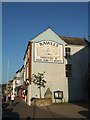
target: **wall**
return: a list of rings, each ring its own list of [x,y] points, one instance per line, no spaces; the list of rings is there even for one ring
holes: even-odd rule
[[[89,64],[90,62],[90,46],[89,44],[88,50],[89,56],[88,54]]]
[[[15,82],[16,80],[14,78],[13,83],[13,94],[16,94],[15,87],[16,87]]]
[[[88,65],[88,48],[84,46],[71,45],[71,57],[72,58],[68,59],[68,63],[71,64],[72,64],[72,77],[68,79],[68,84],[69,92],[68,90],[69,94],[69,101],[84,100],[85,100],[86,92],[86,77]]]
[[[45,31],[36,37],[32,40],[33,44],[32,49],[32,66],[31,71],[32,69],[32,74],[37,74],[39,72],[45,72],[46,87],[44,88],[42,88],[42,97],[44,97],[44,95],[47,89],[49,88],[52,92],[52,102],[55,102],[54,95],[54,91],[60,90],[63,91],[64,98],[63,101],[66,102],[70,101],[83,100],[85,97],[85,80],[85,76],[87,71],[88,59],[88,48],[84,46],[74,45],[69,45],[71,48],[71,57],[70,59],[66,59],[65,56],[65,47],[66,43],[61,39],[60,38],[59,36],[49,29],[46,31]],[[63,53],[64,51],[63,58],[63,63],[60,64],[56,63],[35,62],[34,60],[35,56],[35,43],[42,41],[44,40],[51,40],[63,45]],[[30,104],[30,99],[33,97],[39,98],[39,91],[37,87],[37,86],[32,83],[31,84],[28,88],[29,93],[28,94],[28,104]],[[65,66],[67,63],[70,64],[72,64],[72,77],[68,78],[66,77],[65,70]]]
[[[70,48],[71,46],[71,58],[67,60],[67,63],[72,64],[72,76],[71,78],[67,78],[65,75],[65,67],[66,61],[64,58],[64,64],[45,63],[43,63],[33,62],[33,73],[37,74],[39,72],[44,72],[45,70],[45,78],[47,82],[46,84],[46,88],[44,90],[42,87],[42,97],[44,97],[44,94],[48,87],[49,88],[50,88],[52,92],[58,90],[62,90],[64,93],[64,101],[68,102],[66,101],[70,100],[68,101],[84,100],[86,95],[86,76],[88,64],[88,48],[83,46],[74,46],[76,45],[72,46],[71,44]],[[34,89],[34,92],[32,92],[32,95],[34,95],[34,97],[39,97],[39,90],[37,90],[37,86],[33,85],[32,84],[32,89]],[[53,97],[53,102],[55,101],[54,99],[54,95],[52,95]],[[76,91],[77,89],[77,93]]]
[[[34,52],[35,42],[37,42],[43,40],[51,40],[63,45],[63,53],[64,51],[65,42],[58,37],[55,33],[49,30],[48,31],[41,34],[33,40],[32,57],[33,55],[32,62],[33,60],[32,65],[32,75],[33,73],[36,74],[39,72],[44,72],[45,70],[45,74],[46,86],[45,88],[42,88],[42,96],[43,98],[46,91],[48,88],[49,87],[53,94],[52,95],[53,102],[55,102],[54,95],[54,91],[61,90],[64,92],[64,99],[67,103],[68,99],[67,80],[65,76],[65,66],[66,62],[67,62],[65,58],[64,59],[63,63],[60,64],[56,63],[48,63],[34,62],[34,58],[35,50]],[[32,83],[31,92],[31,96],[33,97],[37,97],[38,99],[39,95],[39,89],[38,91],[37,86]],[[64,53],[63,56],[64,58]]]

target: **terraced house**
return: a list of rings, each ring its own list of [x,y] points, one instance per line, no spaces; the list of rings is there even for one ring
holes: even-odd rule
[[[35,84],[33,84],[31,80],[32,74],[36,74],[40,72],[41,73],[45,72],[44,77],[46,81],[46,85],[45,88],[42,88],[42,93],[41,95],[43,99],[45,95],[47,90],[49,89],[51,92],[52,98],[52,102],[61,102],[61,99],[59,98],[62,98],[62,102],[67,102],[74,101],[85,100],[86,98],[87,84],[86,79],[87,71],[88,71],[89,55],[90,43],[84,38],[78,38],[62,36],[57,35],[51,28],[48,28],[34,38],[30,40],[29,40],[26,51],[24,57],[24,80],[27,84],[26,85],[27,94],[26,95],[26,103],[29,105],[31,105],[31,98],[36,97],[34,98],[39,98],[39,90]]]

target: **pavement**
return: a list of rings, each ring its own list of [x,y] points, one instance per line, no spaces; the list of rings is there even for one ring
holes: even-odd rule
[[[19,120],[23,118],[26,120],[30,120],[32,119],[34,120],[38,118],[38,119],[45,118],[51,118],[52,120],[61,119],[74,119],[74,120],[78,118],[78,119],[83,120],[85,119],[86,120],[86,119],[89,120],[90,116],[89,117],[90,112],[89,108],[89,104],[81,102],[71,103],[57,103],[56,105],[56,103],[49,106],[41,107],[33,106],[29,106],[23,101],[21,101],[19,97],[15,99],[14,104],[13,106],[9,104],[9,105],[6,106],[6,108],[2,108],[2,115],[3,120],[5,119],[8,120],[6,119],[10,120],[10,118],[13,119],[13,118],[17,120]]]

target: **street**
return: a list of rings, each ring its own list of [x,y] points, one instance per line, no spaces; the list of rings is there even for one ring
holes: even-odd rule
[[[16,98],[14,102],[14,103],[13,107],[12,105],[8,105],[7,107],[2,109],[2,113],[3,119],[8,119],[12,118],[10,119],[17,118],[15,119],[19,120],[23,118],[26,120],[28,120],[38,118],[52,118],[52,120],[55,120],[57,118],[62,118],[66,119],[64,118],[70,118],[68,119],[73,118],[71,119],[76,118],[80,118],[80,120],[86,118],[90,117],[89,115],[88,106],[87,104],[83,103],[61,103],[60,105],[60,103],[49,105],[51,106],[42,107],[32,106],[28,106],[28,105],[23,102],[25,101],[21,101],[20,98]]]

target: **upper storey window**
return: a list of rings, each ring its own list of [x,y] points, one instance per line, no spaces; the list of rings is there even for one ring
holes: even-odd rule
[[[66,47],[65,50],[65,56],[66,58],[70,58],[71,52],[71,48],[70,47]]]

